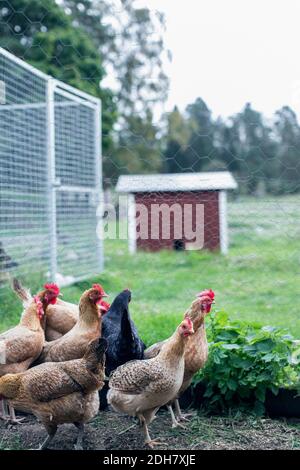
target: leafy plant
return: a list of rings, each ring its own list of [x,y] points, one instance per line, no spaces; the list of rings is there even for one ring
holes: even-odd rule
[[[274,394],[278,393],[279,387],[290,387],[296,385],[298,381],[297,365],[293,359],[294,342],[292,337],[279,328],[234,321],[229,321],[227,314],[223,312],[211,315],[211,327],[209,331],[210,346],[209,351],[209,358],[206,366],[195,378],[194,383],[204,382],[206,386],[204,397],[209,405],[221,409],[232,406],[252,406],[255,413],[259,415],[263,414],[266,391],[271,390]]]

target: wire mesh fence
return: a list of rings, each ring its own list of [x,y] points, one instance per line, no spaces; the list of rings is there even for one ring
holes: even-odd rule
[[[33,276],[55,279],[62,285],[96,273],[102,268],[103,258],[100,242],[96,235],[97,223],[96,210],[101,191],[100,101],[52,79],[0,48],[0,77],[1,89],[0,124],[0,286],[5,286],[13,273],[29,281]]]
[[[128,48],[121,43],[122,35],[116,30],[116,49],[105,49],[89,21],[80,25],[99,47],[96,51],[90,46],[81,48],[77,41],[80,28],[67,41],[62,30],[52,35],[52,14],[45,8],[43,19],[20,3],[10,0],[0,12],[0,21],[5,33],[0,38],[3,47],[43,69],[49,67],[55,76],[103,98],[103,176],[107,204],[104,221],[98,220],[96,211],[101,193],[102,170],[99,164],[100,142],[100,105],[98,100],[49,77],[2,51],[0,55],[0,270],[1,286],[7,286],[8,277],[18,274],[33,291],[47,279],[56,277],[61,285],[99,273],[103,264],[103,249],[96,230],[99,224],[108,227],[104,242],[106,273],[114,290],[122,283],[134,286],[136,295],[142,300],[148,287],[149,313],[156,312],[158,299],[166,314],[185,308],[184,298],[195,295],[199,283],[215,286],[219,291],[220,305],[248,320],[256,312],[264,311],[264,320],[273,323],[273,309],[283,310],[277,323],[284,324],[288,317],[291,327],[300,332],[297,310],[299,273],[299,253],[300,127],[292,110],[285,106],[267,120],[248,103],[240,113],[229,116],[214,117],[208,106],[200,97],[183,109],[175,108],[164,114],[164,106],[149,100],[148,82],[152,83],[154,68],[147,78],[147,84],[136,71],[139,85],[137,89],[130,82],[131,75],[124,75],[123,92],[109,84],[107,96],[100,64],[109,78],[114,74],[119,79],[125,69],[126,57],[137,56],[137,38],[128,38]],[[196,203],[204,208],[191,224],[191,235],[197,235],[197,243],[178,231],[185,217],[184,206],[190,206],[196,216]],[[223,172],[231,174],[239,186],[236,190],[215,185]],[[177,290],[184,290],[185,296],[172,297],[169,289],[178,282]],[[114,12],[121,24],[127,12],[121,7]],[[144,108],[131,105],[145,94]],[[118,184],[124,177],[129,179],[123,193]],[[151,56],[143,57],[140,61],[149,67]],[[128,103],[127,88],[135,91]],[[112,60],[123,68],[110,68]],[[94,11],[87,12],[88,21],[94,17]],[[117,106],[111,106],[110,95]],[[199,83],[199,96],[204,92]],[[134,178],[140,181],[135,188]],[[64,5],[76,2],[59,2]],[[161,206],[167,206],[164,214]],[[174,219],[177,212],[179,222]]]

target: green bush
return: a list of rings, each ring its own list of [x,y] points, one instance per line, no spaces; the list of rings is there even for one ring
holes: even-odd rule
[[[271,390],[274,394],[278,393],[279,387],[292,387],[297,384],[299,375],[298,367],[293,358],[294,345],[292,337],[279,328],[234,321],[229,321],[227,314],[222,312],[211,315],[211,323],[209,331],[209,357],[205,368],[197,374],[194,380],[194,385],[202,381],[205,385],[204,402],[211,407],[223,410],[233,406],[247,407],[251,406],[256,414],[263,414],[266,391]]]

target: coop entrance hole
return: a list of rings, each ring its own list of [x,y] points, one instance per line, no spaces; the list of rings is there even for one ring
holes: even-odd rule
[[[176,251],[181,251],[185,250],[185,245],[183,240],[174,240],[173,243],[173,249]]]

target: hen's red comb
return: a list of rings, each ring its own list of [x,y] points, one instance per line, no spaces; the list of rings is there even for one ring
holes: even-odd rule
[[[54,283],[48,283],[44,285],[44,288],[49,291],[51,291],[54,295],[58,296],[60,292],[60,290],[58,286]]]
[[[214,301],[215,295],[214,291],[211,289],[207,289],[203,291],[196,295],[199,297],[207,296],[210,297],[211,300]]]
[[[96,290],[97,290],[102,297],[107,296],[108,296],[105,292],[101,285],[99,284],[95,284],[91,287]]]

